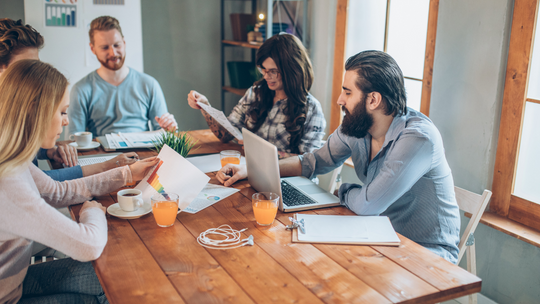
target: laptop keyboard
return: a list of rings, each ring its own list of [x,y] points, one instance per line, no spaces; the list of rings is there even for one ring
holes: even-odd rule
[[[312,204],[316,204],[317,202],[304,194],[294,187],[285,181],[281,180],[281,187],[283,199],[283,203],[289,207],[296,206]]]

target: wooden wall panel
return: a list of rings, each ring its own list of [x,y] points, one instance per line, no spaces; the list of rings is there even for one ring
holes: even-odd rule
[[[347,16],[348,0],[338,0],[337,9],[336,24],[333,71],[332,86],[331,104],[330,125],[328,134],[333,133],[341,123],[342,116],[340,106],[336,104],[340,94],[341,94],[345,60],[346,37],[347,21]]]
[[[535,24],[538,7],[538,0],[516,0],[514,6],[510,44],[508,56],[507,67],[502,109],[492,190],[493,194],[490,209],[503,216],[508,216],[517,162],[518,149],[525,104],[528,78],[535,28]]]

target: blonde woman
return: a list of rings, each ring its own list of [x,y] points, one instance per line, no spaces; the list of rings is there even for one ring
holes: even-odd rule
[[[24,25],[21,20],[16,21],[8,18],[4,18],[0,20],[0,75],[13,63],[23,59],[30,59],[39,60],[39,50],[43,47],[44,39],[39,32],[29,25]],[[82,167],[78,164],[77,152],[76,148],[66,144],[54,146],[50,149],[40,149],[36,157],[33,162],[37,165],[37,159],[49,159],[68,166],[66,168],[46,171],[44,172],[55,180],[60,181],[70,180],[83,177],[88,176],[118,167],[120,165],[128,165],[134,163],[138,157],[136,153],[132,152],[119,155],[112,159],[102,163],[89,165]]]
[[[31,163],[39,148],[52,148],[62,131],[62,127],[68,124],[66,113],[69,104],[68,83],[65,77],[49,64],[34,60],[21,60],[10,65],[0,78],[0,165],[0,303],[41,303],[45,302],[64,303],[108,303],[90,262],[99,257],[107,241],[107,225],[104,206],[94,201],[86,201],[92,197],[109,193],[132,181],[142,179],[150,167],[156,164],[157,158],[152,158],[88,177],[66,182],[55,182]],[[33,240],[63,252],[73,258],[60,260],[29,266]],[[80,224],[70,220],[55,209],[84,202],[80,215]]]

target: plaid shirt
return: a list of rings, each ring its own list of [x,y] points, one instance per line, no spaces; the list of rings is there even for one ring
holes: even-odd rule
[[[268,114],[266,119],[257,132],[254,132],[262,138],[275,145],[279,151],[291,153],[290,144],[290,133],[286,131],[285,124],[289,118],[284,112],[288,100],[284,99],[276,102]],[[301,154],[306,152],[310,152],[323,146],[322,140],[326,123],[319,101],[310,94],[307,95],[307,107],[306,120],[304,126],[304,133],[298,147]],[[228,118],[232,125],[236,127],[240,130],[247,126],[251,127],[252,123],[247,114],[249,108],[256,98],[253,88],[250,88],[234,108]]]

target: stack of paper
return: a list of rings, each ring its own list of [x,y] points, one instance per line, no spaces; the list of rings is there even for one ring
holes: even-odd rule
[[[118,154],[114,154],[112,155],[98,156],[94,157],[82,158],[78,158],[78,164],[81,166],[85,166],[100,163],[105,162],[118,156]]]
[[[361,216],[327,215],[295,214],[296,220],[304,223],[304,232],[299,232],[296,228],[293,232],[293,242],[325,243],[340,244],[386,245],[393,246],[398,246],[400,241],[388,217],[384,216]]]
[[[166,132],[162,129],[155,131],[140,132],[126,133],[116,133],[106,134],[105,136],[109,147],[113,149],[142,148],[149,148],[154,147],[153,141],[155,141],[161,134]]]

